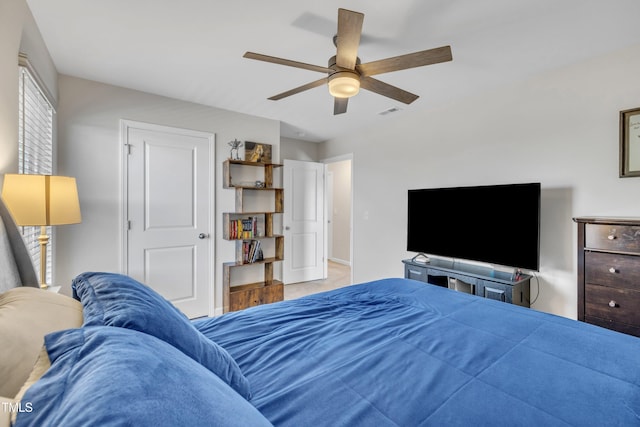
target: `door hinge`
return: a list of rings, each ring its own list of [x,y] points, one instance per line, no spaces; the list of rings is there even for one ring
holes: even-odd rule
[[[131,220],[127,220],[127,230],[131,230],[132,226],[132,224]]]

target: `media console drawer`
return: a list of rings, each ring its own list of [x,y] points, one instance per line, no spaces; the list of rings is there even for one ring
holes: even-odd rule
[[[427,270],[426,266],[410,264],[405,264],[405,278],[426,282],[427,280]]]
[[[640,219],[622,218],[574,218],[578,225],[578,320],[583,321],[628,334],[640,336]]]

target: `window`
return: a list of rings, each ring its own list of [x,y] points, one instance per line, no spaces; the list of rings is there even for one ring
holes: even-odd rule
[[[43,86],[39,82],[37,75],[32,69],[25,57],[20,56],[19,79],[19,162],[18,173],[27,174],[53,174],[53,116],[55,112]],[[40,234],[40,227],[22,227],[22,235],[37,272],[40,265],[40,250],[38,238]],[[51,284],[52,264],[51,245],[47,245],[47,273],[46,282]],[[51,227],[47,227],[47,234],[51,236]]]

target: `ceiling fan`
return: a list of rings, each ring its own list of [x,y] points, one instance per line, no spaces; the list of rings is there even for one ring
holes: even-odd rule
[[[334,98],[334,115],[341,114],[347,111],[348,99],[358,93],[360,88],[365,89],[407,104],[416,100],[419,96],[373,78],[371,76],[384,73],[444,62],[452,61],[451,46],[445,46],[361,64],[357,54],[361,36],[364,14],[344,9],[338,9],[338,22],[337,33],[333,40],[336,47],[336,55],[330,58],[326,67],[309,64],[251,52],[246,52],[242,57],[329,74],[328,76],[268,98],[270,100],[277,100],[326,84],[328,85],[329,91]]]

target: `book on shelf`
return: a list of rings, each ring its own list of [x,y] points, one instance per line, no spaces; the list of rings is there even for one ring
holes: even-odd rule
[[[232,220],[230,221],[229,230],[229,239],[251,239],[258,236],[258,218],[254,216],[254,217],[243,218]]]
[[[264,259],[263,252],[261,246],[260,240],[252,240],[250,241],[243,242],[243,263],[253,263]]]

